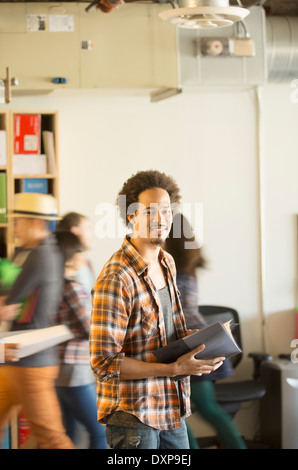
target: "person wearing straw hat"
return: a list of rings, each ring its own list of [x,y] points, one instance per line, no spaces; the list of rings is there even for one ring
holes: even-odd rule
[[[53,325],[61,298],[63,282],[63,259],[57,244],[56,238],[51,232],[51,223],[58,219],[57,212],[57,200],[52,196],[47,194],[29,193],[20,193],[15,195],[13,210],[9,215],[14,221],[14,230],[17,244],[29,252],[15,281],[7,297],[3,299],[0,305],[0,320],[11,321],[11,331],[45,328]],[[55,382],[59,369],[57,353],[55,348],[50,348],[29,356],[25,357],[14,363],[9,362],[0,366],[0,431],[4,428],[15,407],[21,406],[30,424],[32,433],[40,449],[74,448],[73,444],[67,435],[63,426],[61,412],[55,390]],[[21,303],[23,308],[18,308]]]

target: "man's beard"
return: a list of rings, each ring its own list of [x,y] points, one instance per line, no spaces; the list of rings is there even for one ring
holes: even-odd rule
[[[161,246],[164,244],[169,232],[169,228],[165,225],[158,227],[154,226],[150,227],[149,234],[149,238],[150,244],[157,246]],[[159,229],[163,228],[162,233],[156,233],[156,230]]]
[[[164,244],[164,240],[161,238],[152,238],[151,240],[150,238],[150,243],[153,245],[158,246],[162,246]]]

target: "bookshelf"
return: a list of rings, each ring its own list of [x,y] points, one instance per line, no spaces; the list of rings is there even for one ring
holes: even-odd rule
[[[0,110],[0,209],[1,209],[1,189],[3,191],[3,179],[5,176],[6,184],[6,207],[7,213],[13,209],[13,204],[14,194],[27,190],[29,192],[28,187],[25,186],[25,181],[35,182],[40,181],[46,182],[45,187],[47,193],[52,194],[57,198],[59,211],[59,167],[58,144],[59,139],[58,132],[58,111],[42,111],[4,110]],[[26,171],[26,166],[24,172],[16,174],[14,165],[15,135],[15,128],[14,124],[16,115],[36,115],[40,116],[40,130],[38,140],[40,137],[40,146],[38,155],[42,155],[46,153],[43,139],[43,131],[49,131],[54,134],[53,144],[55,169],[51,173],[49,170],[48,159],[46,156],[46,171],[39,173]],[[29,436],[24,437],[24,431],[30,435],[28,428],[28,423],[25,416],[21,416],[16,412],[11,419],[7,433],[8,447],[16,450],[25,440],[29,439],[28,443],[28,447],[36,445],[30,441]],[[1,210],[0,210],[0,258],[12,258],[16,247],[14,237],[13,221],[6,218]],[[5,131],[6,138],[4,155],[1,151],[4,147],[1,143],[1,131]],[[21,433],[23,425],[23,434]]]
[[[14,194],[24,191],[29,192],[28,187],[25,190],[25,181],[30,180],[32,184],[39,182],[44,182],[44,188],[39,192],[46,192],[54,195],[57,199],[59,212],[59,181],[58,132],[58,111],[38,111],[8,110],[0,110],[0,131],[6,131],[6,161],[4,165],[0,159],[0,177],[5,174],[6,180],[6,196],[7,212],[12,210]],[[31,170],[16,173],[14,161],[15,150],[14,146],[15,138],[15,128],[14,123],[17,115],[28,116],[36,115],[40,116],[40,130],[38,138],[40,141],[40,147],[38,157],[46,154],[43,137],[43,132],[46,131],[53,133],[53,145],[55,164],[55,168],[54,172],[49,172],[48,158],[48,154],[45,158],[46,162],[46,170],[41,173],[36,173]],[[15,248],[15,244],[13,226],[13,222],[3,218],[0,211],[0,258],[12,258]],[[34,154],[28,156],[34,158]],[[35,192],[40,191],[35,188]]]

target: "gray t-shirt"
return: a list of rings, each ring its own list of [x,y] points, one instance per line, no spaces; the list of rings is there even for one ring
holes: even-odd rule
[[[167,340],[167,344],[171,343],[177,339],[176,333],[173,320],[172,303],[170,293],[168,286],[167,284],[166,286],[158,291],[162,307],[163,317],[165,325],[165,328]]]

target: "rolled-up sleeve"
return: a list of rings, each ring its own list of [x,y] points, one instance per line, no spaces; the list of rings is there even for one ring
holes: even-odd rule
[[[112,379],[119,379],[120,373],[120,369],[124,356],[122,350],[129,319],[130,307],[126,288],[122,280],[115,275],[111,275],[103,278],[99,278],[93,288],[91,293],[92,307],[89,344],[90,350],[90,362],[92,370],[97,379],[103,382]]]

